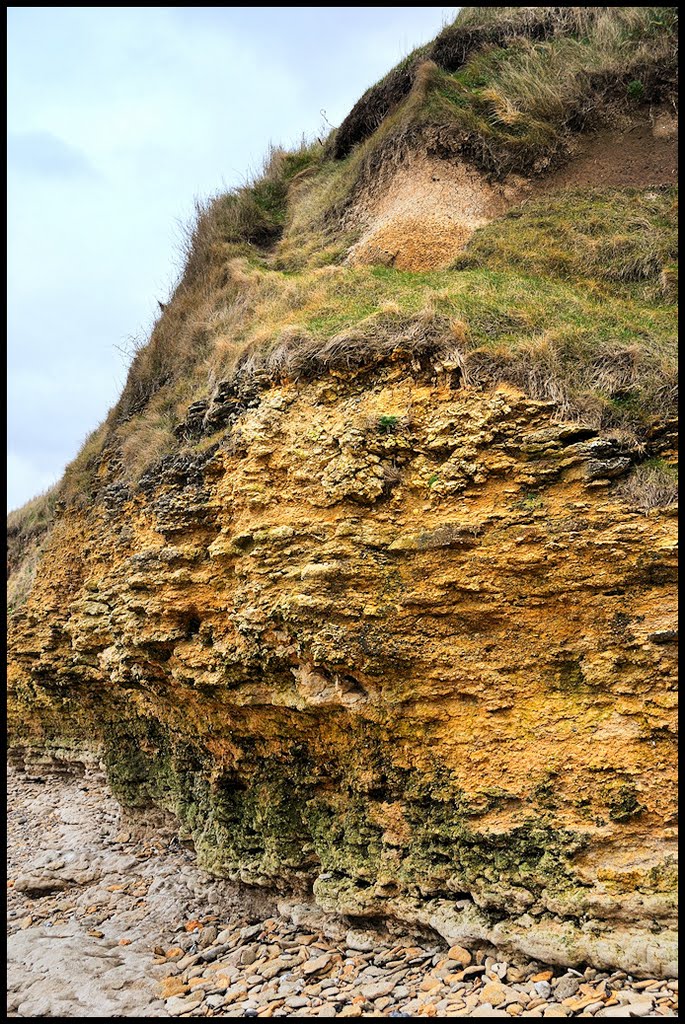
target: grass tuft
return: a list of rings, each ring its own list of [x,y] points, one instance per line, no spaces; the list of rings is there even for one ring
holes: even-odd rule
[[[605,283],[655,282],[667,268],[674,268],[678,250],[677,229],[677,189],[664,186],[647,189],[628,188],[568,190],[526,202],[477,232],[455,264],[458,269],[485,267],[502,271],[516,269],[530,275],[549,275],[575,281],[588,280]]]
[[[7,602],[8,612],[11,616],[21,609],[32,587],[36,571],[47,535],[53,523],[58,496],[58,489],[54,487],[32,499],[20,508],[9,513],[7,517]]]
[[[636,467],[631,473],[616,489],[616,493],[629,504],[643,511],[674,505],[678,499],[678,475],[677,468],[661,459],[652,459]]]

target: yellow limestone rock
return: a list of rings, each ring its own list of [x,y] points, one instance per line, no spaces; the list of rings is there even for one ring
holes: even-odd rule
[[[673,970],[675,907],[675,521],[666,509],[645,515],[622,500],[610,485],[596,489],[597,449],[589,431],[553,421],[549,407],[510,388],[482,393],[415,381],[410,367],[380,366],[364,382],[338,377],[274,387],[240,419],[241,437],[260,437],[258,450],[226,443],[148,486],[62,513],[52,531],[28,602],[10,623],[10,731],[17,757],[35,748],[70,757],[86,747],[104,758],[115,793],[129,805],[159,804],[175,812],[206,867],[251,884],[310,884],[321,908],[358,916],[388,915],[432,926],[458,947],[484,941],[552,963],[610,965],[656,977]],[[375,427],[388,409],[406,418],[394,434]]]

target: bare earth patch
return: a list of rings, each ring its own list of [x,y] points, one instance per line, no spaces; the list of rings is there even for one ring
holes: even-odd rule
[[[677,184],[677,165],[678,119],[668,111],[661,111],[652,117],[616,131],[594,136],[578,136],[577,149],[568,164],[540,180],[536,186],[538,191],[548,191],[561,188],[594,187],[642,187]]]
[[[615,131],[576,137],[571,158],[564,167],[533,181],[512,175],[503,183],[490,183],[484,175],[461,160],[443,159],[422,154],[410,157],[381,182],[376,181],[362,195],[348,217],[348,226],[362,226],[362,236],[349,252],[348,261],[353,265],[389,265],[401,270],[423,271],[447,268],[466,245],[473,232],[529,196],[566,188],[643,187],[677,182],[677,118],[666,109],[640,121],[621,126]]]

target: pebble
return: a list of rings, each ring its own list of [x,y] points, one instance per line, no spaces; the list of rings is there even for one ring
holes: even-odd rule
[[[201,930],[198,941],[198,945],[200,949],[205,949],[209,946],[216,940],[218,933],[216,926],[207,926]]]
[[[303,966],[302,970],[305,975],[308,976],[321,972],[328,966],[332,959],[332,954],[323,954],[323,955],[307,962]]]
[[[372,952],[376,945],[376,941],[373,935],[366,932],[351,930],[347,932],[345,941],[349,950],[363,952]]]
[[[552,988],[548,981],[538,981],[533,984],[534,991],[540,998],[547,999],[552,995]]]
[[[17,885],[8,888],[9,956],[8,1016],[70,1016],[68,1005],[84,1016],[338,1017],[437,1017],[524,1018],[677,1016],[678,981],[630,978],[624,972],[557,968],[538,963],[510,963],[494,950],[470,950],[456,943],[448,947],[433,937],[343,926],[300,904],[279,903],[278,914],[268,896],[250,895],[250,901],[232,885],[207,878],[184,847],[138,838],[134,825],[120,826],[120,811],[96,776],[85,793],[67,777],[47,777],[41,788],[46,800],[34,807],[36,786],[19,775],[11,780],[12,805],[26,818],[9,836],[9,878],[50,876],[31,898]],[[84,871],[79,882],[61,884],[59,865],[73,849],[83,854]],[[34,968],[36,950],[53,947],[35,939],[62,936],[47,961]],[[40,861],[40,850],[51,851],[46,861]]]
[[[362,985],[359,990],[361,995],[372,1001],[379,999],[392,993],[395,988],[396,982],[393,978],[393,980],[366,985]]]
[[[179,996],[170,998],[165,1001],[165,1009],[169,1015],[177,1015],[186,1012],[199,1006],[202,1001],[202,997],[197,996],[187,999]]]
[[[452,945],[448,951],[447,955],[450,960],[454,961],[459,965],[463,967],[468,967],[472,961],[472,954],[464,947],[457,945]]]
[[[554,996],[556,1000],[560,1002],[575,995],[578,990],[580,983],[578,979],[568,975],[564,975],[554,984]]]
[[[482,989],[480,995],[484,1003],[491,1004],[496,1007],[505,1002],[507,993],[502,985],[494,982],[489,982]]]

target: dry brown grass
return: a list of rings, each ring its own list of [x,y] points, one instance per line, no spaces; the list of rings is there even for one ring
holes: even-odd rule
[[[240,278],[238,257],[260,260],[260,249],[268,248],[282,234],[286,219],[289,191],[301,185],[320,160],[322,148],[320,143],[307,144],[304,140],[299,147],[289,152],[271,147],[261,173],[248,183],[227,193],[196,201],[194,217],[182,228],[181,249],[182,270],[176,287],[163,315],[154,326],[149,339],[136,343],[123,394],[113,413],[113,422],[118,424],[141,412],[161,389],[193,375],[193,368],[208,355],[209,335],[218,309],[234,303],[244,281]]]
[[[27,502],[21,508],[11,511],[7,517],[7,557],[8,573],[14,570],[18,563],[21,552],[27,545],[42,538],[49,528],[53,520],[57,496],[57,488],[51,488]]]
[[[9,513],[7,517],[7,605],[9,614],[13,615],[22,607],[31,589],[44,544],[53,522],[58,498],[58,489],[55,487],[32,499],[20,508]]]
[[[572,328],[546,331],[515,347],[507,346],[483,347],[467,353],[463,360],[465,378],[468,384],[486,387],[505,382],[515,385],[537,400],[553,402],[557,417],[570,420],[579,419],[601,430],[620,424],[639,433],[646,417],[671,416],[677,404],[677,366],[667,358],[656,358],[635,345],[624,346],[610,342],[599,342]]]
[[[675,505],[678,499],[678,479],[677,468],[659,459],[655,459],[638,466],[616,489],[615,493],[630,505],[643,511]]]
[[[180,284],[182,288],[212,283],[217,265],[237,255],[249,255],[252,247],[258,250],[268,250],[282,235],[288,218],[289,200],[318,169],[323,158],[323,145],[317,141],[309,144],[304,138],[299,146],[291,151],[270,147],[260,172],[242,186],[201,200],[196,200],[194,217],[182,229],[181,253],[184,267]]]
[[[279,333],[270,349],[252,351],[239,362],[238,367],[246,365],[264,368],[274,380],[287,380],[316,377],[332,370],[353,370],[362,366],[366,368],[391,360],[419,361],[447,348],[451,340],[449,320],[427,309],[414,316],[398,313],[379,312],[362,320],[354,326],[338,333],[324,342],[304,330],[292,329]]]

